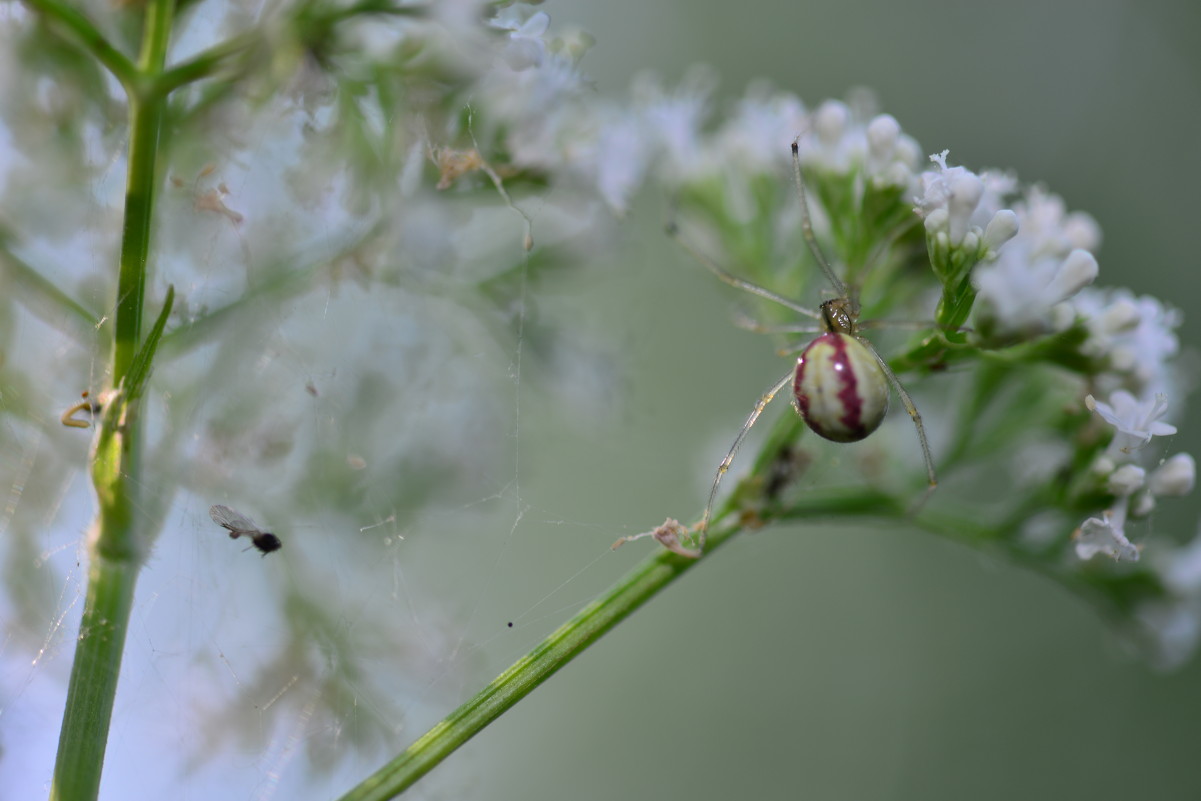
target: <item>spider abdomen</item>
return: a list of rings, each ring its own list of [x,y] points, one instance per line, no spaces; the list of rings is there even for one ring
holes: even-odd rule
[[[845,443],[862,440],[878,428],[886,414],[889,402],[889,384],[883,370],[867,346],[848,334],[831,332],[820,335],[808,345],[798,358],[793,381],[794,403],[807,425],[818,435],[829,440]]]

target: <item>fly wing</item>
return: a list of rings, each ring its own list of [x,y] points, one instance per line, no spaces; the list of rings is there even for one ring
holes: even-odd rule
[[[255,523],[240,513],[226,506],[217,504],[210,507],[209,514],[214,522],[232,532],[254,532],[258,530]]]

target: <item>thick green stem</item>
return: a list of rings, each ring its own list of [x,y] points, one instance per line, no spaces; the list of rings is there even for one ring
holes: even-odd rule
[[[72,668],[51,794],[52,801],[97,798],[110,718],[123,650],[139,565],[125,559],[113,560],[97,555],[92,558],[89,568],[87,596]]]
[[[128,372],[140,342],[141,326],[155,189],[156,158],[163,111],[161,102],[144,103],[138,96],[130,96],[130,165],[128,175],[117,300],[112,368],[113,384],[117,384]]]
[[[68,690],[51,794],[55,801],[89,801],[97,797],[123,649],[138,575],[150,536],[138,523],[142,439],[134,387],[127,386],[140,348],[160,140],[165,98],[152,96],[145,90],[162,71],[170,36],[174,0],[151,0],[146,9],[143,43],[136,75],[125,81],[129,99],[130,139],[128,172],[110,379],[113,390],[99,423],[93,452],[91,473],[98,504],[97,520],[89,538],[88,590]]]

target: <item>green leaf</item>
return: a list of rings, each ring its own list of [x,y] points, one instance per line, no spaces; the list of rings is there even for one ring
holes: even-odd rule
[[[140,349],[135,356],[126,381],[127,397],[129,401],[134,401],[140,396],[150,372],[150,368],[167,320],[172,309],[174,298],[174,287],[170,284],[162,310],[155,324]]]

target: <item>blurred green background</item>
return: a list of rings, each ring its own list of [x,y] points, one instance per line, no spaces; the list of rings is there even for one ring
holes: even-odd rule
[[[467,747],[467,765],[447,763],[426,780],[427,798],[462,793],[481,798],[1166,799],[1201,798],[1201,775],[1194,761],[1201,742],[1201,665],[1160,676],[1122,645],[1094,612],[1059,588],[1015,567],[913,532],[815,526],[777,528],[744,538],[641,611]],[[862,84],[930,152],[950,147],[953,163],[1014,169],[1024,181],[1039,181],[1100,221],[1104,235],[1099,283],[1156,295],[1184,309],[1183,345],[1195,349],[1198,338],[1197,186],[1201,173],[1201,6],[1191,2],[820,2],[547,2],[554,25],[577,23],[598,39],[584,63],[602,95],[620,95],[637,72],[651,69],[673,82],[696,62],[714,66],[729,98],[760,77],[814,105]],[[658,236],[658,220],[633,217],[626,251],[610,264],[591,265],[579,288],[622,356],[609,420],[582,415],[526,453],[523,495],[533,507],[572,508],[571,516],[634,531],[698,510],[714,465],[759,391],[781,372],[769,342],[730,326],[732,296]],[[1160,507],[1153,535],[1186,539],[1196,530],[1196,497]],[[1170,449],[1199,452],[1198,416],[1183,416]],[[543,568],[553,576],[566,572],[571,558]]]

